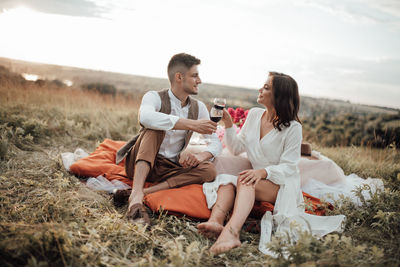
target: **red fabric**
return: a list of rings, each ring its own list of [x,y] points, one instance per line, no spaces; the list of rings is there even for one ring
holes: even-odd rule
[[[207,206],[205,197],[202,191],[202,185],[194,184],[178,188],[160,191],[150,194],[145,197],[146,204],[154,211],[159,211],[162,209],[177,215],[186,215],[190,217],[202,219],[208,219],[211,213]],[[71,165],[70,172],[82,177],[95,177],[102,175],[110,181],[116,179],[132,186],[132,180],[126,178],[124,165],[125,160],[118,165],[115,164],[116,151],[126,143],[122,141],[114,141],[109,139],[105,139],[94,152],[87,157],[81,159]],[[324,215],[325,210],[319,199],[311,196],[303,192],[307,206],[312,207],[313,211],[305,210],[309,213],[319,215]],[[273,211],[274,205],[268,202],[256,202],[250,215],[256,218],[261,218],[266,211]],[[146,187],[152,184],[146,183]],[[331,205],[327,208],[333,208]]]

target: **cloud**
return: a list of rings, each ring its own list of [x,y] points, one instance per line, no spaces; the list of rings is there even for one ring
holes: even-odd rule
[[[400,58],[356,58],[326,55],[310,55],[307,65],[297,65],[293,71],[298,76],[304,94],[311,95],[349,100],[353,102],[379,105],[400,108],[398,101],[400,97],[399,84],[400,86]]]
[[[380,11],[394,16],[398,18],[400,17],[400,1],[396,0],[364,0],[361,2],[364,2],[372,8]]]
[[[308,67],[313,73],[318,75],[315,77],[327,77],[330,81],[339,80],[346,81],[355,80],[377,84],[395,86],[400,86],[400,58],[355,58],[326,55],[317,55],[309,58],[309,63]]]
[[[317,8],[347,21],[354,23],[379,24],[386,24],[395,27],[396,29],[400,29],[400,1],[396,0],[348,0],[334,1],[334,2],[327,0],[303,0],[301,1],[294,1],[293,3]]]
[[[105,17],[108,12],[107,5],[98,5],[95,1],[87,0],[4,0],[0,2],[0,11],[6,9],[11,9],[19,7],[26,7],[40,12],[47,13],[66,15],[71,16],[94,17]]]

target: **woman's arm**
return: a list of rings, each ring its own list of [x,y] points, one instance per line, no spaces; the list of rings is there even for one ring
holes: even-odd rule
[[[224,109],[224,112],[222,120],[223,121],[225,125],[225,129],[224,140],[227,147],[230,152],[235,155],[238,155],[244,152],[245,152],[245,148],[246,146],[245,142],[245,138],[251,122],[254,112],[253,113],[251,109],[244,124],[239,133],[240,134],[237,134],[235,128],[233,127],[233,123],[231,118],[228,112]]]

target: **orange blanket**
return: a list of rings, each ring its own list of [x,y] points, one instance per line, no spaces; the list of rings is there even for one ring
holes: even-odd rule
[[[208,219],[211,213],[207,206],[205,197],[202,191],[202,185],[195,184],[177,188],[157,192],[150,194],[145,197],[145,204],[154,211],[158,212],[162,209],[177,215],[185,215],[193,218]],[[75,174],[82,177],[95,177],[102,175],[110,181],[116,179],[132,186],[132,181],[127,178],[124,167],[125,160],[118,165],[115,164],[116,151],[126,143],[122,141],[114,141],[109,139],[105,139],[94,152],[87,157],[79,160],[70,166],[70,171]],[[324,210],[319,199],[303,193],[307,207],[306,212],[319,215],[324,215]],[[253,208],[251,215],[257,218],[261,218],[266,211],[273,211],[274,205],[268,202],[256,202]],[[152,185],[146,182],[146,186]]]

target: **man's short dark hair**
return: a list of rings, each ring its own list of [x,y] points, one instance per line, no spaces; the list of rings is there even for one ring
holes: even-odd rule
[[[184,53],[180,53],[175,55],[174,55],[169,62],[167,70],[169,79],[171,83],[173,82],[175,74],[178,72],[184,73],[194,65],[198,65],[202,62],[197,58],[191,55]]]

